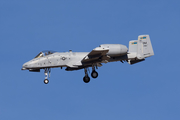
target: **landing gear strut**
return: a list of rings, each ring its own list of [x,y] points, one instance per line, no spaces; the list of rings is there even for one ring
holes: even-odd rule
[[[47,84],[49,83],[48,76],[50,77],[51,70],[52,69],[48,68],[43,69],[46,71],[44,71],[45,77],[44,83]]]

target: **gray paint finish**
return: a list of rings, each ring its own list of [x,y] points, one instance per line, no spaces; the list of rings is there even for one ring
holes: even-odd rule
[[[93,71],[93,75],[96,75],[95,71],[95,67],[99,67],[102,66],[101,63],[105,63],[119,61],[123,62],[126,61],[130,64],[134,64],[145,60],[145,58],[155,55],[154,54],[152,46],[149,35],[140,35],[139,37],[138,35],[138,40],[131,40],[129,43],[129,51],[128,49],[125,45],[117,44],[103,44],[98,47],[97,47],[90,52],[71,52],[73,51],[65,52],[50,52],[52,51],[41,52],[33,59],[23,64],[22,70],[26,70],[38,72],[40,68],[45,70],[45,76],[48,72],[50,73],[49,69],[51,68],[60,67],[66,67],[66,70],[70,71],[73,70],[85,69],[85,75],[86,79],[88,75],[86,68],[91,67]]]

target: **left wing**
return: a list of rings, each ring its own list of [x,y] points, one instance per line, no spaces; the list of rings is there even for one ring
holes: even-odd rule
[[[104,48],[98,47],[94,49],[85,57],[83,59],[81,62],[84,64],[88,64],[93,63],[103,62],[107,63],[109,59],[109,57],[105,54],[110,50],[106,48],[107,49]]]

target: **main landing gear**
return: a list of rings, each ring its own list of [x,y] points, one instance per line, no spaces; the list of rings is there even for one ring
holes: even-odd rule
[[[90,82],[90,77],[88,76],[88,72],[86,67],[84,70],[85,71],[85,75],[83,79],[84,82],[86,83]],[[98,77],[98,73],[95,71],[95,67],[93,65],[92,70],[91,77],[93,78],[97,78]]]
[[[50,77],[51,69],[49,68],[45,68],[44,70],[45,78],[44,83],[47,84],[49,83],[48,76]]]
[[[97,78],[98,76],[98,74],[94,69],[91,74],[92,78]]]
[[[85,68],[84,71],[85,71],[85,75],[83,79],[84,82],[87,83],[90,81],[90,77],[88,75],[87,68]]]

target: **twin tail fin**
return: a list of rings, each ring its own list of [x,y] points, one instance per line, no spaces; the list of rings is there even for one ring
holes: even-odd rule
[[[149,35],[139,35],[138,38],[138,40],[133,40],[129,41],[129,51],[128,60],[129,64],[133,64],[139,62],[146,60],[144,59],[146,58],[154,55],[154,53],[151,42]]]

